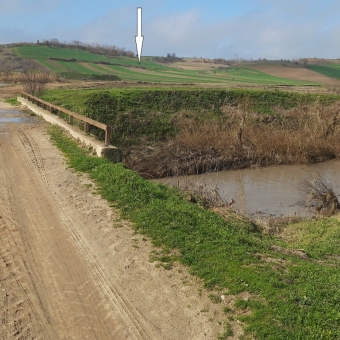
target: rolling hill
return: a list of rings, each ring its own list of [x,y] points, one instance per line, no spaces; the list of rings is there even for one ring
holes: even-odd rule
[[[117,75],[121,80],[162,83],[192,83],[229,84],[234,83],[238,84],[277,85],[289,85],[316,84],[311,81],[288,79],[257,70],[246,67],[237,67],[227,68],[220,65],[209,69],[195,68],[188,69],[180,68],[175,65],[168,66],[154,61],[152,57],[143,57],[141,65],[138,64],[137,58],[125,57],[107,57],[103,55],[91,53],[86,51],[64,48],[33,45],[24,45],[13,48],[14,52],[22,58],[35,60],[52,71],[57,73],[62,76],[71,78],[76,74],[81,75]]]
[[[140,66],[136,58],[121,56],[109,57],[101,54],[91,53],[87,51],[68,48],[43,46],[32,44],[28,44],[20,46],[13,47],[12,51],[22,58],[36,61],[61,77],[77,79],[85,79],[89,76],[104,77],[118,77],[123,80],[130,81],[161,83],[173,83],[184,84],[188,83],[223,84],[281,85],[312,85],[325,84],[340,85],[340,64],[314,65],[309,65],[305,68],[302,64],[294,67],[283,66],[282,63],[264,62],[247,62],[232,66],[225,65],[214,62],[208,62],[204,59],[192,58],[186,58],[174,63],[160,63],[153,57],[142,57],[142,62]]]

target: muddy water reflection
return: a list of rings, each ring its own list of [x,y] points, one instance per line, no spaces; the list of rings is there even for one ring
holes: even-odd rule
[[[37,123],[39,122],[38,118],[29,115],[21,111],[17,110],[0,110],[0,125],[5,125],[5,123]]]
[[[228,200],[232,198],[237,202],[233,206],[234,209],[244,214],[263,216],[284,216],[297,214],[303,216],[307,215],[307,212],[303,205],[301,193],[298,188],[302,180],[312,174],[315,174],[320,171],[326,175],[331,181],[336,194],[340,194],[340,161],[328,161],[328,162],[311,165],[278,166],[265,168],[238,170],[240,171],[225,171],[200,175],[180,177],[176,178],[165,178],[157,181],[171,185],[180,186],[199,184],[205,184],[207,188],[212,188],[217,187],[221,196]]]

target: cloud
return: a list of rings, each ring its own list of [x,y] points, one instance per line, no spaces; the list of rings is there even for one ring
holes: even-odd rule
[[[223,18],[223,12],[228,13],[228,4],[215,6],[213,1],[205,5],[211,8],[206,12],[202,3],[199,9],[186,6],[186,10],[176,11],[177,6],[173,6],[170,13],[165,12],[166,1],[144,0],[143,5],[143,32],[144,38],[143,55],[165,55],[173,52],[180,56],[214,57],[233,58],[235,54],[243,58],[292,59],[302,57],[315,57],[336,58],[340,57],[340,47],[337,40],[340,32],[340,24],[338,17],[340,2],[333,0],[285,0],[240,0],[237,8],[246,8],[236,16]],[[122,8],[116,3],[116,8],[108,10],[105,14],[99,11],[90,13],[80,6],[80,2],[74,1],[70,10],[66,0],[37,0],[28,2],[24,0],[0,0],[1,12],[19,11],[20,15],[15,17],[18,24],[27,17],[22,26],[17,25],[10,29],[0,28],[1,42],[32,40],[33,35],[40,39],[57,38],[61,40],[78,40],[86,42],[114,45],[135,51],[136,19],[136,1],[127,1]],[[48,23],[40,24],[45,16],[40,15],[27,15],[26,10],[31,12],[48,13]],[[208,17],[215,11],[220,15]],[[32,25],[27,24],[31,20]],[[251,4],[250,8],[245,6]]]
[[[236,54],[240,57],[247,58],[290,59],[302,57],[325,57],[336,58],[340,56],[340,48],[335,41],[340,28],[338,20],[332,22],[328,7],[313,13],[318,6],[317,1],[313,1],[311,8],[308,7],[309,2],[303,0],[299,6],[295,6],[295,1],[284,2],[278,1],[261,0],[262,5],[261,9],[232,18],[213,23],[207,22],[201,12],[193,10],[168,16],[164,15],[147,24],[147,35],[145,39],[154,53],[163,55],[167,52],[175,52],[179,55],[186,56],[220,57],[231,58]]]
[[[340,27],[338,22],[330,29],[327,15],[315,15],[311,12],[301,17],[295,12],[291,15],[283,14],[275,8],[260,12],[250,14],[241,18],[234,19],[227,24],[231,32],[235,32],[235,37],[229,47],[235,50],[244,57],[262,57],[279,59],[280,58],[287,58],[310,57],[316,56],[325,57],[337,57],[340,53],[340,48],[332,42],[334,38],[332,31],[337,31]],[[251,50],[254,55],[249,55]],[[324,48],[320,49],[321,44]]]
[[[41,13],[49,11],[54,9],[67,1],[63,0],[33,0],[29,1],[25,0],[0,0],[1,15],[5,14],[9,14],[16,15],[26,13],[26,14],[37,13]]]
[[[146,23],[145,32],[145,43],[147,46],[147,50],[154,54],[164,55],[169,52],[174,52],[183,56],[191,56],[203,54],[207,54],[209,50],[217,48],[218,43],[223,36],[223,33],[220,29],[219,25],[211,24],[205,24],[200,12],[196,10],[190,10],[185,12],[171,15],[162,15],[153,19],[152,21]]]
[[[69,29],[65,30],[62,26],[57,32],[57,36],[67,40],[79,40],[84,42],[108,44],[135,50],[134,44],[136,32],[136,7],[131,8],[127,7],[122,8],[110,11],[103,16],[99,18],[86,23],[75,29]]]
[[[3,44],[7,44],[15,42],[35,42],[36,40],[34,35],[30,33],[27,33],[25,30],[21,29],[4,28],[0,28],[0,32],[1,42]]]

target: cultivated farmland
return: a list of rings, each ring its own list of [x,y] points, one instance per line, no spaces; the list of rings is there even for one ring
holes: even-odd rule
[[[85,51],[63,48],[53,48],[45,46],[38,46],[30,45],[15,48],[16,53],[23,58],[34,59],[52,71],[63,75],[64,77],[67,73],[92,74],[101,75],[106,74],[119,76],[122,80],[162,83],[195,83],[218,84],[240,84],[275,85],[293,85],[316,84],[315,82],[298,80],[286,79],[246,67],[212,68],[208,70],[182,69],[176,67],[166,66],[162,64],[154,62],[152,57],[143,57],[142,62],[140,67],[136,58],[124,57],[106,57],[102,55],[90,53]]]

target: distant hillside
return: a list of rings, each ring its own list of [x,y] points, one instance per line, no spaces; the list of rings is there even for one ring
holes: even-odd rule
[[[340,85],[340,81],[335,79],[335,77],[330,76],[331,72],[327,74],[320,72],[312,66],[304,67],[290,67],[286,66],[274,65],[259,64],[257,65],[248,66],[254,69],[276,76],[289,79],[301,81],[308,81],[326,84]]]
[[[315,85],[329,82],[330,78],[325,75],[317,77],[311,77],[312,70],[304,69],[305,73],[301,75],[301,66],[286,69],[290,72],[282,72],[277,69],[260,68],[257,64],[246,63],[240,64],[231,63],[223,59],[217,59],[211,60],[207,59],[170,57],[173,62],[164,64],[163,57],[150,57],[142,56],[141,66],[139,65],[137,57],[123,49],[119,51],[129,55],[111,55],[119,53],[117,48],[101,46],[84,46],[80,47],[75,43],[66,47],[56,41],[51,47],[51,41],[33,44],[10,45],[11,54],[17,59],[28,64],[37,65],[44,67],[57,74],[60,78],[102,80],[115,80],[119,78],[123,80],[130,81],[161,83],[192,84],[198,83],[223,84],[277,85]],[[96,47],[100,53],[93,52]],[[310,74],[305,74],[308,70]]]
[[[330,63],[331,64],[321,65],[310,65],[306,66],[311,70],[319,73],[327,77],[334,78],[340,80],[340,64]]]
[[[180,61],[172,63],[171,66],[181,69],[188,70],[193,70],[209,72],[214,72],[214,70],[229,70],[229,74],[235,72],[235,69],[241,70],[250,69],[262,72],[279,78],[305,82],[312,82],[322,84],[340,85],[340,61],[335,60],[315,59],[303,59],[295,61],[282,60],[278,61],[263,60],[255,61],[228,62],[226,61],[222,64],[216,59],[186,58]]]

